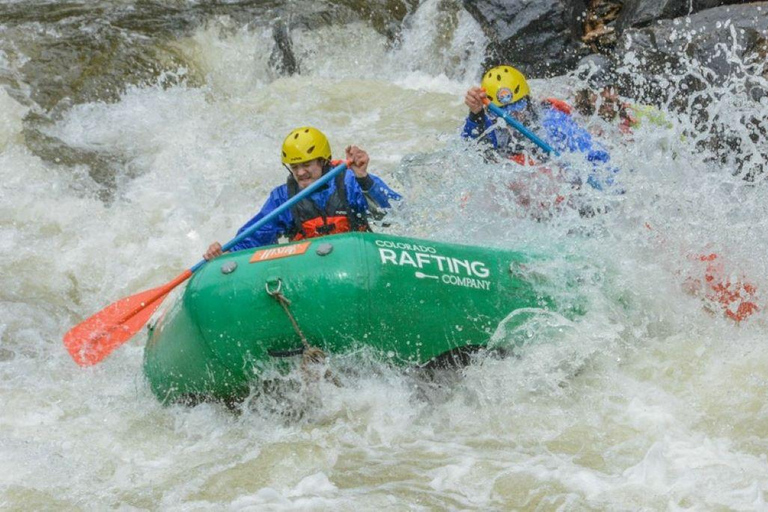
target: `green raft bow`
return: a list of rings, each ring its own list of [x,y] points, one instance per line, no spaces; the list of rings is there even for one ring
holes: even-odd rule
[[[145,354],[144,370],[154,394],[164,403],[210,400],[237,401],[248,395],[252,384],[268,366],[298,358],[310,345],[328,353],[344,353],[365,344],[395,364],[424,365],[452,355],[486,346],[499,324],[513,312],[525,308],[551,309],[554,301],[538,292],[526,268],[532,258],[519,252],[442,243],[370,233],[348,233],[300,242],[227,254],[209,263],[194,275],[184,291],[150,328]],[[515,314],[516,322],[523,322],[527,316]]]

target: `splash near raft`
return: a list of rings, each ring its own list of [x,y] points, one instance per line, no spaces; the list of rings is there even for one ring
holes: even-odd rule
[[[703,296],[713,310],[722,309],[726,317],[736,322],[742,322],[760,310],[758,304],[757,287],[740,275],[730,275],[727,271],[723,258],[716,253],[696,255],[690,258],[701,267],[700,271],[703,277],[695,279],[689,277],[685,284],[686,289],[697,295]]]
[[[150,333],[145,352],[144,370],[154,394],[164,403],[214,399],[229,401],[245,397],[263,369],[298,356],[307,348],[302,339],[329,354],[347,352],[365,344],[393,363],[403,365],[426,365],[444,356],[486,346],[495,329],[511,312],[525,308],[554,309],[553,299],[537,291],[534,279],[528,277],[527,264],[536,258],[520,252],[440,243],[369,233],[348,233],[305,242],[226,254],[208,264],[192,277],[186,289],[149,328]],[[520,324],[528,317],[519,314]]]

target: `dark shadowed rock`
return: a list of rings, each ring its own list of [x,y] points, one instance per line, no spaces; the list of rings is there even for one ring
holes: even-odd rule
[[[272,34],[275,42],[275,46],[270,56],[269,63],[270,67],[279,75],[293,75],[299,73],[299,65],[293,50],[293,44],[286,25],[282,20],[278,20],[273,26]]]
[[[586,11],[586,0],[538,0],[534,1],[518,0],[464,0],[464,7],[480,24],[491,41],[487,51],[486,67],[503,63],[514,65],[531,77],[541,77],[559,75],[574,67],[580,58],[590,52],[581,41],[583,31],[581,19]]]
[[[708,9],[720,6],[747,3],[743,0],[628,0],[623,3],[623,7],[616,21],[616,31],[621,32],[628,28],[645,26],[656,20],[669,19],[690,15]]]
[[[618,38],[628,28],[645,26],[656,20],[669,19],[694,13],[716,6],[735,3],[744,3],[736,0],[483,0],[463,0],[464,7],[480,23],[490,40],[485,66],[507,63],[515,65],[531,76],[538,77],[561,74],[573,68],[582,56],[595,52],[609,52],[614,49]]]
[[[236,0],[221,2],[180,3],[175,0],[154,0],[139,3],[140,8],[124,2],[103,2],[73,1],[64,3],[41,0],[0,3],[0,51],[26,63],[21,69],[20,79],[31,87],[30,99],[47,111],[79,103],[95,101],[115,101],[127,86],[151,83],[181,68],[187,69],[186,81],[194,86],[204,81],[175,43],[216,17],[227,17],[234,26],[274,27],[274,69],[280,74],[297,73],[300,65],[291,49],[290,29],[300,27],[311,30],[321,27],[364,21],[392,39],[398,36],[403,19],[418,5],[418,0]],[[0,86],[13,85],[10,78],[0,76]]]
[[[624,51],[632,72],[625,75],[631,88],[630,95],[650,103],[667,104],[669,108],[683,113],[695,123],[691,136],[697,140],[696,147],[750,181],[763,174],[767,155],[760,143],[768,130],[768,122],[749,107],[751,101],[760,101],[765,96],[764,79],[768,72],[766,57],[768,50],[768,2],[726,6],[709,9],[687,17],[662,21],[644,28],[626,30],[617,47]],[[710,108],[724,99],[738,108],[722,116],[719,108]]]
[[[587,0],[587,13],[583,22],[584,32],[583,41],[589,45],[593,51],[600,52],[613,51],[618,37],[627,29],[648,26],[654,21],[689,16],[700,11],[724,5],[748,3],[743,0]]]
[[[765,49],[768,38],[768,1],[736,6],[727,6],[709,9],[683,19],[661,21],[648,27],[626,30],[619,41],[619,49],[628,54],[637,62],[634,68],[647,78],[635,85],[641,86],[635,93],[642,93],[645,98],[655,102],[666,101],[665,90],[657,85],[658,79],[691,74],[689,82],[683,90],[673,91],[685,95],[686,91],[701,89],[708,83],[719,83],[734,72],[744,72],[742,63],[761,59],[761,49]]]
[[[419,4],[419,0],[333,0],[332,4],[344,6],[353,12],[361,19],[370,23],[376,31],[387,36],[391,41],[400,36],[401,24],[407,15],[415,10]]]

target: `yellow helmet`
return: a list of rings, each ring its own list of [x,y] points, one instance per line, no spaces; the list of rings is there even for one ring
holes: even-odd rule
[[[529,95],[530,91],[529,87],[523,74],[516,69],[510,66],[499,66],[491,69],[484,74],[480,87],[484,88],[489,99],[498,106],[503,107],[524,98]]]
[[[289,165],[306,162],[318,158],[322,158],[327,160],[331,160],[331,149],[328,141],[325,135],[317,129],[312,127],[301,127],[291,131],[285,139],[282,146],[282,163]]]

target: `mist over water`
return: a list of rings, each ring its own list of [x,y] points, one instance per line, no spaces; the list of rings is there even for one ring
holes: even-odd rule
[[[766,179],[744,180],[768,148],[744,123],[745,116],[768,119],[768,100],[750,97],[751,83],[766,84],[755,62],[732,62],[742,72],[696,93],[707,119],[668,103],[663,125],[644,123],[628,136],[596,117],[582,122],[602,131],[625,194],[603,194],[586,189],[579,198],[607,212],[589,218],[551,202],[554,195],[574,196],[570,188],[510,164],[490,164],[458,135],[464,117],[463,92],[478,81],[486,41],[478,25],[454,3],[427,0],[410,13],[402,34],[393,39],[364,22],[296,27],[290,31],[301,74],[280,78],[269,66],[273,44],[270,26],[221,12],[183,30],[158,15],[145,22],[164,31],[162,71],[134,82],[126,70],[105,74],[124,84],[108,94],[96,87],[53,101],[68,83],[42,94],[28,52],[66,24],[48,18],[0,30],[0,324],[0,508],[14,510],[132,508],[143,510],[357,510],[390,509],[566,510],[763,509],[768,488],[768,362],[765,294],[768,288]],[[143,333],[91,369],[77,368],[61,344],[62,335],[73,325],[117,299],[163,283],[198,261],[210,241],[228,241],[286,175],[279,161],[279,144],[292,127],[308,124],[324,130],[337,156],[350,143],[368,150],[373,171],[408,198],[390,215],[387,233],[550,254],[550,261],[536,270],[551,278],[557,298],[586,303],[585,315],[569,318],[543,312],[517,331],[498,327],[494,343],[521,343],[513,358],[478,357],[467,369],[428,375],[387,366],[371,354],[332,355],[329,363],[344,385],[303,384],[297,374],[280,378],[279,389],[252,398],[238,415],[221,406],[161,407],[142,377]],[[716,253],[732,278],[745,278],[757,288],[760,310],[739,325],[687,285],[705,273],[699,256]],[[534,96],[570,99],[581,84],[574,75],[530,82]],[[728,152],[708,143],[710,133],[726,128],[738,147]],[[534,182],[526,208],[509,188],[511,178]],[[137,52],[148,41],[124,24],[120,33]],[[565,157],[576,173],[589,171],[576,158]],[[684,77],[669,76],[669,89],[682,86]]]

